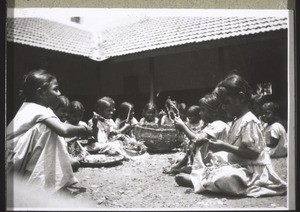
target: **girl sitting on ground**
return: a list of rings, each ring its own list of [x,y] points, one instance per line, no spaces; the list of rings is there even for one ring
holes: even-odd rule
[[[88,138],[86,137],[76,136],[72,138],[66,138],[67,145],[68,151],[73,161],[73,170],[78,170],[78,169],[80,165],[79,161],[83,160],[86,155],[86,153],[81,144],[86,144]],[[69,106],[69,114],[68,119],[66,123],[76,126],[87,126],[87,125],[82,119],[85,111],[84,107],[81,102],[77,101],[72,101]]]
[[[265,148],[266,144],[263,135],[261,123],[253,113],[249,110],[251,95],[251,89],[247,82],[238,75],[231,75],[218,84],[215,90],[219,100],[222,104],[222,108],[226,111],[227,116],[231,118],[233,122],[229,130],[226,140],[209,139],[209,148],[215,152],[222,151],[228,152],[228,164],[214,165],[208,167],[204,165],[193,169],[191,175],[180,175],[174,177],[178,185],[192,187],[196,193],[200,193],[204,191],[208,191],[230,195],[235,195],[256,197],[268,195],[281,195],[286,193],[287,187],[286,183],[277,175],[273,169],[269,155]]]
[[[62,123],[50,108],[57,108],[60,93],[57,80],[54,76],[49,74],[44,70],[35,70],[25,76],[23,84],[23,93],[25,100],[12,121],[10,123],[7,128],[6,143],[7,141],[6,164],[6,171],[9,176],[11,174],[20,176],[29,184],[34,184],[42,189],[54,192],[78,182],[73,173],[67,150],[64,145],[64,137],[70,137],[78,135],[92,135],[92,129],[84,126],[73,126],[68,124]],[[11,180],[12,176],[7,178]]]
[[[203,122],[205,127],[201,131],[196,133],[187,126],[181,119],[177,118],[175,120],[175,127],[183,131],[188,138],[190,142],[188,146],[189,148],[185,156],[175,167],[175,173],[177,168],[188,165],[188,173],[190,173],[193,167],[204,165],[201,161],[203,161],[206,163],[211,163],[212,158],[209,150],[208,149],[208,144],[207,139],[221,139],[227,136],[227,134],[229,127],[222,119],[222,112],[220,109],[220,104],[215,94],[214,93],[208,94],[199,100],[200,112],[200,116]],[[226,156],[221,160],[226,160]]]
[[[135,119],[134,114],[134,105],[128,102],[122,102],[120,106],[118,111],[118,116],[116,120],[116,124],[118,128],[120,134],[116,135],[116,138],[119,138],[122,142],[124,149],[128,154],[132,156],[139,155],[145,153],[146,149],[146,146],[141,142],[136,140],[134,135],[133,132],[134,126],[139,122]]]
[[[200,114],[201,112],[201,107],[197,105],[193,105],[189,107],[187,111],[187,121],[185,122],[188,128],[194,132],[195,133],[200,133],[203,128],[205,127],[205,123],[202,118]],[[199,102],[200,104],[200,101]]]
[[[117,112],[118,112],[118,117],[117,117],[115,122],[117,126],[120,131],[120,133],[126,134],[130,136],[132,136],[132,127],[138,123],[138,122],[134,116],[134,105],[128,102],[125,102],[121,103],[119,108]],[[124,129],[125,124],[129,124],[130,125],[125,128]]]
[[[287,155],[287,135],[286,131],[284,127],[281,123],[278,122],[279,118],[279,105],[273,102],[268,102],[262,105],[262,120],[267,124],[264,128],[264,134],[271,159],[272,158],[286,157]]]
[[[68,120],[69,116],[70,103],[68,98],[64,96],[59,96],[59,101],[58,105],[53,111],[61,121],[67,123],[67,118]],[[80,164],[78,160],[70,154],[70,161],[74,172],[78,171]],[[73,138],[65,138],[66,143],[65,144],[66,147],[69,153],[70,153],[69,148],[68,141],[72,141],[77,140],[77,136]]]
[[[163,173],[173,174],[177,174],[181,172],[182,171],[186,170],[185,168],[181,169],[183,167],[187,165],[188,163],[190,166],[193,160],[193,150],[191,153],[190,144],[190,140],[189,138],[185,136],[184,142],[182,144],[183,151],[186,155],[180,160],[176,161],[171,165],[170,170],[164,169]],[[200,113],[201,108],[197,105],[193,105],[188,108],[187,113],[187,120],[185,124],[194,134],[200,133],[204,126],[204,122],[201,118]]]
[[[143,111],[143,116],[140,120],[139,123],[141,124],[145,124],[149,123],[158,124],[159,118],[157,118],[158,113],[157,112],[157,108],[155,104],[151,103],[147,103],[144,108]]]
[[[161,117],[159,121],[159,124],[162,125],[173,125],[175,116],[180,116],[180,105],[177,101],[169,99],[171,98],[169,97],[168,97],[165,103],[165,112],[164,110],[160,111],[159,116]]]
[[[202,119],[201,120],[200,112],[201,108],[197,105],[193,105],[189,107],[187,111],[187,117],[186,121],[183,120],[188,128],[195,133],[200,133],[201,131],[204,127],[204,123]],[[185,153],[188,149],[188,145],[190,141],[187,137],[186,137],[185,141],[182,144],[183,150]]]
[[[72,101],[69,106],[69,116],[67,120],[67,123],[77,126],[87,126],[86,122],[82,121],[84,114],[85,110],[83,104],[81,102],[77,101]]]
[[[123,155],[125,159],[131,158],[124,149],[124,146],[121,140],[126,137],[122,136],[117,136],[124,130],[131,126],[129,123],[125,123],[122,129],[118,129],[116,124],[112,118],[115,112],[115,103],[113,99],[109,97],[103,97],[98,99],[96,103],[95,111],[93,117],[88,122],[88,126],[93,127],[93,133],[95,140],[89,143],[86,147],[87,151],[92,152],[103,154],[114,155],[118,154]]]

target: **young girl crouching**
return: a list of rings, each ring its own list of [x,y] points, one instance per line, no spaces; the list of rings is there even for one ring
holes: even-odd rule
[[[7,127],[6,142],[6,171],[8,179],[12,180],[14,176],[21,176],[27,184],[32,184],[44,190],[48,190],[54,192],[78,182],[73,173],[67,150],[64,145],[64,137],[70,137],[78,135],[91,135],[93,130],[89,127],[79,126],[74,126],[62,123],[50,108],[56,108],[58,103],[59,96],[61,95],[56,78],[44,70],[34,70],[24,77],[23,89],[24,101],[14,118]]]
[[[194,169],[205,166],[205,164],[212,163],[213,159],[217,158],[215,155],[212,159],[212,154],[208,147],[208,139],[221,139],[227,136],[229,125],[225,123],[220,108],[220,104],[215,94],[211,93],[206,95],[199,100],[200,111],[199,111],[201,119],[205,124],[205,126],[200,132],[196,133],[191,130],[185,125],[184,126],[180,119],[175,119],[175,126],[180,129],[186,134],[190,141],[190,153],[193,159],[191,166],[192,169]],[[186,184],[186,177],[189,181],[190,175],[183,173],[175,176],[175,181],[179,184],[183,183]],[[227,160],[226,158],[224,159],[222,157],[217,159],[220,160]]]
[[[249,196],[253,197],[281,195],[286,193],[287,189],[287,185],[275,172],[272,166],[269,154],[266,150],[266,143],[263,136],[261,123],[255,115],[249,110],[251,95],[251,89],[247,82],[238,75],[231,75],[218,84],[215,91],[227,115],[233,121],[225,140],[209,140],[209,146],[214,152],[223,151],[228,152],[228,165],[202,167],[192,171],[187,186],[194,186],[194,192],[199,193],[207,191],[232,195]]]

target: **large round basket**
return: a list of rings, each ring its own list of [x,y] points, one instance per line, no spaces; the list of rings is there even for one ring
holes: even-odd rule
[[[148,152],[166,152],[170,151],[175,148],[178,148],[182,142],[183,138],[183,134],[179,131],[172,125],[168,125],[146,124],[137,124],[134,129],[133,132],[137,140],[143,141],[147,149]]]

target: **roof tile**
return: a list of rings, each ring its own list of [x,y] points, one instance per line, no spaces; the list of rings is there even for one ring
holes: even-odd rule
[[[258,33],[283,29],[287,29],[287,18],[267,17],[260,18],[254,17],[180,17],[171,18],[169,17],[162,17],[150,19],[124,27],[115,28],[110,31],[105,31],[104,37],[111,37],[106,42],[106,47],[105,49],[107,56],[111,57],[124,55],[144,51],[190,43],[194,43],[231,37]]]
[[[7,40],[28,45],[59,51],[85,56],[97,60],[103,60],[107,58],[167,47],[182,45],[190,43],[197,43],[212,40],[223,39],[237,36],[253,34],[284,29],[287,29],[287,18],[269,17],[264,17],[260,18],[254,17],[160,17],[145,19],[136,23],[103,31],[101,35],[96,38],[99,40],[93,40],[95,35],[90,32],[73,27],[51,21],[38,18],[7,18]]]
[[[87,31],[55,22],[39,18],[7,18],[7,41],[10,41],[32,46],[53,50],[79,55],[85,56],[89,57],[91,50],[91,39],[92,33]]]

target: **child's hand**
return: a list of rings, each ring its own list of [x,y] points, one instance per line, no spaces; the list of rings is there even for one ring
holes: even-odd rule
[[[209,142],[209,146],[212,151],[216,152],[224,150],[225,144],[226,143],[221,140],[214,139],[210,139]]]
[[[174,122],[175,127],[178,129],[182,129],[184,126],[185,125],[183,121],[180,117],[175,117]]]
[[[130,129],[131,128],[131,124],[130,123],[126,123],[125,121],[124,127],[123,125],[124,129]]]

